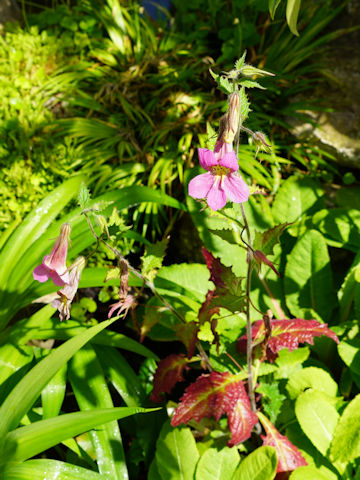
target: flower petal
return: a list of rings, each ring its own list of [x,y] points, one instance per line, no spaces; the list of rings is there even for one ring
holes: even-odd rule
[[[204,173],[206,174],[201,174],[195,177],[189,182],[188,189],[188,194],[194,198],[205,198],[210,190],[214,182],[215,177],[210,173]]]
[[[38,265],[33,271],[33,278],[41,283],[43,283],[49,279],[50,275],[49,269],[48,269],[46,265],[42,264]],[[44,259],[45,260],[46,256]]]
[[[249,195],[249,188],[243,179],[239,176],[230,174],[224,178],[223,183],[223,188],[229,200],[233,202],[238,203],[247,202]]]
[[[210,170],[211,167],[217,164],[217,160],[213,152],[210,150],[203,148],[198,148],[199,161],[202,168],[207,169],[205,170]]]
[[[230,152],[232,153],[226,153],[219,161],[219,165],[231,169],[233,172],[238,170],[239,169],[238,162],[236,156],[234,152]]]
[[[224,207],[226,203],[226,195],[224,191],[220,186],[219,183],[214,183],[213,187],[212,187],[207,196],[207,202],[210,208],[215,211],[220,209]]]
[[[222,138],[221,140],[216,142],[214,150],[215,157],[217,161],[218,161],[228,153],[234,152],[233,151],[233,144],[231,143],[226,143]]]
[[[67,272],[60,276],[56,271],[50,271],[49,274],[53,282],[56,286],[62,286],[66,285],[69,281],[69,276],[68,272]]]

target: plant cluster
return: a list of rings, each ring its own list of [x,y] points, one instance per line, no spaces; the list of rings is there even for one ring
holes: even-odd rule
[[[265,180],[275,176],[278,160],[266,135],[245,125],[250,111],[247,89],[259,89],[269,72],[245,63],[245,53],[230,72],[211,74],[228,99],[216,134],[209,121],[207,134],[200,136],[199,166],[183,172],[187,186],[186,205],[161,190],[134,184],[90,196],[85,175],[73,176],[46,196],[15,230],[9,229],[2,238],[0,284],[1,371],[0,404],[0,467],[3,478],[101,478],[196,479],[215,478],[271,480],[275,478],[349,480],[358,477],[360,456],[358,404],[360,400],[358,323],[360,303],[359,271],[360,217],[353,198],[358,186],[339,188],[334,196],[317,180],[302,172],[291,176],[275,188]],[[168,234],[153,244],[136,228],[127,224],[123,214],[136,204],[170,208],[190,213],[194,233],[200,237],[205,263],[165,264],[169,241]],[[140,244],[143,251],[142,260],[133,266],[132,257],[122,250],[124,237]],[[90,262],[102,247],[114,261],[106,267]],[[245,133],[253,142],[251,165],[238,142]],[[117,300],[112,304],[104,285],[113,286]],[[166,400],[166,410],[156,405]],[[74,207],[74,197],[78,193],[78,207]],[[47,458],[34,458],[45,452]],[[265,157],[265,167],[258,159]]]

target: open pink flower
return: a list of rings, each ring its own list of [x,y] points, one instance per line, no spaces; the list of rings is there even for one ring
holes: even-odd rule
[[[247,185],[240,175],[236,173],[238,170],[238,163],[231,144],[217,142],[214,152],[208,149],[200,148],[198,150],[200,164],[208,173],[198,175],[189,182],[188,191],[189,195],[195,198],[206,198],[208,204],[211,209],[215,211],[225,207],[228,198],[231,202],[240,203],[247,201],[249,196],[249,189]]]
[[[85,257],[78,257],[70,269],[69,279],[67,284],[62,289],[57,292],[58,297],[54,299],[51,303],[53,307],[58,309],[59,313],[60,321],[63,321],[66,317],[67,321],[70,317],[70,307],[73,300],[77,291],[80,279],[81,273],[85,266]]]
[[[64,223],[61,227],[60,233],[50,254],[45,256],[42,263],[33,270],[33,279],[42,283],[46,281],[50,278],[56,286],[64,286],[69,280],[69,275],[67,271],[66,262],[68,243],[71,229],[69,223]]]

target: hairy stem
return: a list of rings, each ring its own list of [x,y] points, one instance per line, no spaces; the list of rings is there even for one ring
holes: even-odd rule
[[[254,412],[256,412],[256,407],[254,389],[253,381],[252,364],[252,333],[250,311],[250,301],[251,279],[252,267],[251,250],[249,247],[251,247],[251,236],[249,226],[246,217],[244,209],[243,204],[240,204],[242,214],[247,235],[247,242],[249,246],[247,250],[247,262],[248,266],[247,271],[246,294],[246,324],[247,346],[247,352],[246,352],[248,368],[248,392],[250,400],[251,407]]]
[[[86,219],[91,232],[97,241],[103,243],[118,259],[124,261],[127,265],[130,272],[135,276],[142,280],[146,286],[150,289],[154,296],[156,296],[168,310],[169,310],[185,325],[186,321],[178,311],[170,304],[167,301],[157,290],[153,282],[147,279],[139,272],[133,267],[132,267],[119,250],[113,247],[105,240],[95,232],[90,218],[87,213],[88,212],[82,212]],[[197,346],[198,350],[202,359],[207,366],[210,372],[213,370],[211,366],[210,361],[205,351],[198,341]]]

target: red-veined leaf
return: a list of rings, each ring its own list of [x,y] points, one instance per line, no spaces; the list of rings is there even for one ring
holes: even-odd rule
[[[227,372],[212,372],[209,374],[203,374],[192,384],[187,388],[173,417],[171,423],[174,426],[194,420],[199,421],[205,417],[213,417],[218,421],[223,414],[227,414],[229,427],[232,435],[228,445],[231,446],[244,441],[250,437],[252,428],[257,422],[257,416],[251,411],[250,402],[243,383],[239,375],[234,375]]]
[[[183,375],[182,375],[188,361],[183,354],[172,354],[159,362],[157,369],[154,376],[153,385],[153,390],[151,396],[151,400],[154,402],[159,402],[164,401],[162,397],[164,393],[170,393],[175,384],[184,380]]]
[[[243,278],[237,277],[233,274],[232,269],[221,264],[220,260],[215,258],[214,256],[203,247],[202,250],[207,266],[210,272],[210,280],[214,283],[216,288],[213,290],[208,292],[206,298],[199,311],[199,319],[201,324],[211,320],[211,318],[215,313],[219,313],[219,308],[225,308],[233,313],[240,310],[243,306],[245,301],[245,291],[243,290],[241,285]]]
[[[266,355],[269,361],[274,361],[277,357],[278,352],[282,349],[287,348],[291,351],[299,347],[299,343],[305,343],[314,344],[314,337],[324,335],[333,339],[336,343],[340,343],[337,337],[326,325],[314,320],[294,319],[290,320],[285,319],[281,320],[271,320],[271,334],[267,341]],[[261,344],[265,340],[266,332],[266,328],[263,321],[260,320],[253,323],[252,328],[252,336],[253,344],[257,346]],[[246,350],[246,334],[238,340],[238,349],[242,352]]]
[[[265,446],[271,446],[275,448],[277,453],[278,458],[277,473],[292,471],[302,466],[306,466],[307,464],[301,453],[296,446],[295,446],[288,440],[286,436],[281,435],[270,421],[260,412],[257,413],[258,417],[266,433],[266,436],[262,436],[263,444]]]

